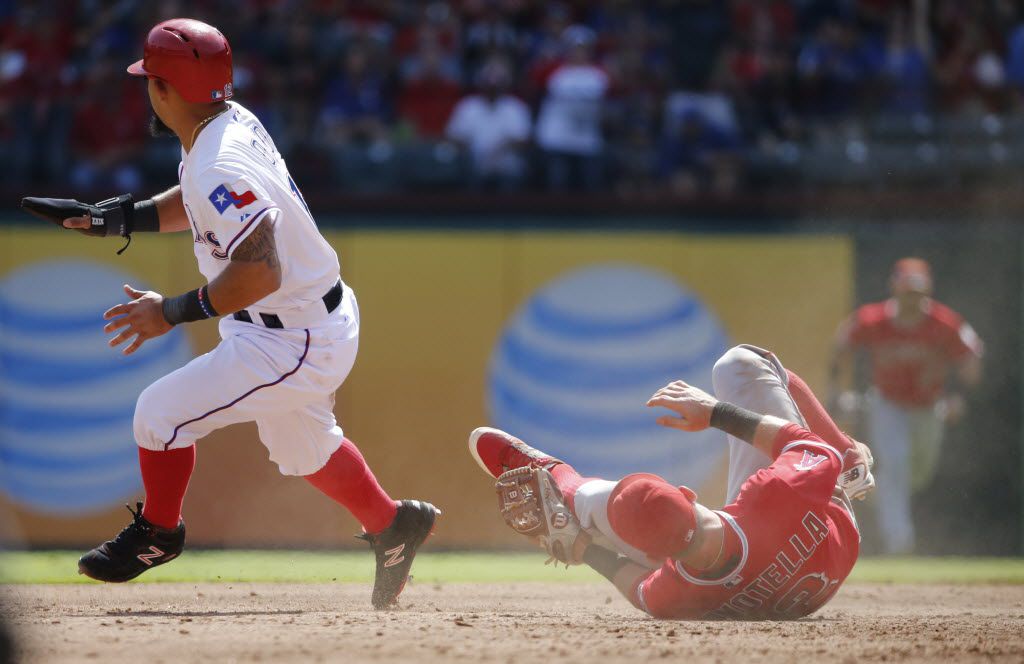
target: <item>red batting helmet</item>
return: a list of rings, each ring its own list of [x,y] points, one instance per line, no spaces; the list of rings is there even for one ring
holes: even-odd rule
[[[677,556],[686,550],[695,540],[698,527],[695,507],[696,493],[686,487],[676,487],[657,475],[636,472],[620,480],[610,495],[607,508],[608,519],[613,530],[622,540],[653,558],[658,559]]]
[[[166,81],[189,103],[208,103],[225,100],[233,96],[232,58],[230,45],[225,37],[214,27],[195,19],[175,18],[158,24],[149,31],[145,44],[143,58],[126,69],[132,75],[154,77]]]

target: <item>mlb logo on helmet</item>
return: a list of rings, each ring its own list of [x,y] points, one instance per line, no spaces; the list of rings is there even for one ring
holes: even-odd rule
[[[211,100],[219,100],[229,98],[232,96],[233,91],[233,87],[232,83],[226,83],[223,87],[223,91],[218,89],[211,91]]]

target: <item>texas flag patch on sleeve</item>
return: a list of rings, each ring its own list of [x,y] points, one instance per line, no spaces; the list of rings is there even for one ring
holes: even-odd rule
[[[208,198],[219,214],[223,214],[229,207],[233,206],[239,209],[243,208],[257,200],[255,195],[250,189],[241,193],[236,193],[223,184],[221,184],[211,192]]]

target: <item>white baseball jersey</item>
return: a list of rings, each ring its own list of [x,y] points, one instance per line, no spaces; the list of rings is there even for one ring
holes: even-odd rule
[[[192,227],[195,253],[201,273],[211,282],[225,268],[233,252],[261,220],[272,223],[282,270],[281,288],[250,307],[263,312],[285,314],[319,301],[338,280],[339,264],[337,254],[320,233],[299,190],[289,175],[284,159],[256,116],[235,102],[228,102],[229,108],[200,131],[190,152],[182,152],[179,176],[184,206]]]
[[[329,313],[322,298],[340,278],[338,256],[319,232],[275,145],[255,116],[233,101],[228,109],[202,129],[190,153],[183,153],[179,176],[184,206],[192,228],[195,252],[201,273],[210,281],[222,272],[234,251],[259,223],[272,223],[282,274],[281,288],[248,308],[249,312],[277,314],[286,329],[267,328],[257,315],[248,323],[224,316],[219,324],[222,340],[217,347],[153,383],[141,393],[136,406],[133,433],[139,446],[153,451],[187,447],[216,429],[239,422],[254,421],[271,458],[285,475],[308,475],[320,470],[345,437],[334,416],[334,394],[353,366],[358,349],[359,313],[354,293],[345,285],[343,300]]]

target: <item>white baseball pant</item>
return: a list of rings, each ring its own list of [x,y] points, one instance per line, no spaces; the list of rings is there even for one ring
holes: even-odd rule
[[[875,389],[868,394],[868,417],[870,433],[877,460],[875,508],[884,551],[890,554],[904,554],[913,551],[916,536],[911,513],[911,495],[924,487],[932,478],[939,456],[943,433],[942,420],[935,406],[912,408],[901,406],[882,397]]]
[[[151,384],[138,397],[134,420],[134,432],[138,446],[156,451],[186,447],[215,430],[234,423],[256,421],[261,439],[282,474],[304,476],[317,472],[340,446],[344,436],[334,417],[335,392],[349,375],[358,350],[359,312],[354,293],[346,286],[342,303],[318,325],[307,329],[270,329],[258,324],[242,322],[227,316],[220,321],[221,341],[216,348]]]

